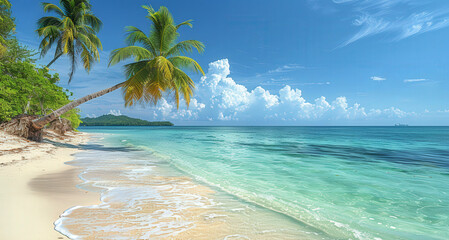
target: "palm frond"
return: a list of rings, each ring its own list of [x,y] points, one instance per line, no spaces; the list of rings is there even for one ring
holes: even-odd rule
[[[62,26],[61,26],[65,31],[66,32],[68,30],[73,31],[73,29],[76,29],[74,21],[70,18],[67,17],[62,20]]]
[[[62,43],[63,43],[62,45],[63,53],[66,54],[70,53],[71,51],[71,47],[73,46],[74,42],[74,37],[73,31],[64,31],[61,37]]]
[[[88,59],[99,61],[99,53],[98,48],[99,48],[94,41],[95,41],[95,38],[92,38],[92,36],[82,34],[78,34],[77,40],[78,39],[77,43],[81,44],[83,49],[87,50],[85,51],[79,52],[83,54],[89,53],[90,57]],[[84,58],[87,58],[85,57],[81,56]],[[87,69],[90,70],[90,69],[91,68]]]
[[[161,7],[157,12],[151,6],[143,6],[148,12],[147,17],[152,23],[150,34],[146,35],[143,31],[135,27],[127,27],[126,30],[128,34],[126,40],[129,46],[124,48],[117,49],[112,52],[109,61],[109,65],[113,65],[132,57],[134,57],[136,62],[124,65],[127,79],[123,88],[123,94],[125,101],[125,106],[129,106],[140,103],[148,103],[157,104],[160,99],[167,94],[172,94],[176,103],[178,109],[182,97],[188,106],[195,87],[193,80],[182,69],[191,70],[194,72],[204,74],[204,72],[199,64],[193,59],[181,55],[192,52],[196,50],[201,53],[204,49],[204,45],[200,42],[195,40],[189,40],[178,43],[176,41],[179,35],[177,31],[181,26],[191,26],[191,19],[175,26],[173,18],[167,8]]]
[[[50,3],[42,2],[44,3],[41,3],[43,7],[43,9],[45,13],[49,13],[51,12],[55,13],[61,17],[63,17],[65,15],[63,11],[57,5]]]
[[[94,51],[98,52],[98,50],[103,50],[103,48],[102,44],[100,40],[96,35],[91,33],[87,33],[86,36],[88,37],[92,44],[92,50],[96,50]]]
[[[152,53],[151,53],[146,49],[142,47],[136,46],[127,46],[127,47],[116,49],[112,51],[110,55],[109,66],[112,66],[120,62],[130,58],[134,57],[135,61],[140,61],[145,59],[149,59],[153,57]]]
[[[127,35],[126,42],[130,45],[134,45],[138,43],[142,44],[153,56],[154,58],[157,54],[156,49],[154,44],[148,37],[145,33],[136,27],[132,26],[129,26],[125,28],[128,36]]]
[[[68,55],[71,65],[71,71],[69,75],[69,83],[72,79],[76,68],[77,58],[80,58],[86,71],[90,71],[94,62],[100,59],[99,50],[102,50],[102,44],[96,34],[102,26],[101,20],[94,15],[91,10],[91,5],[88,0],[59,0],[59,6],[51,3],[42,3],[43,9],[45,13],[54,13],[59,17],[46,16],[39,19],[37,23],[38,27],[37,32],[42,39],[40,45],[41,57],[45,56],[50,49],[56,44],[55,51],[55,59],[48,64],[50,65],[63,54]]]
[[[54,42],[55,42],[59,40],[59,31],[58,27],[54,26],[46,26],[48,27],[41,28],[37,30],[39,36],[43,36],[44,37],[41,42],[39,46],[41,50],[41,57],[46,55],[46,54],[51,48]]]
[[[152,81],[150,82],[144,86],[143,91],[143,101],[147,103],[152,103],[150,104],[156,105],[163,96],[163,92],[167,91],[166,90],[159,82],[155,81]]]
[[[48,26],[37,29],[37,31],[38,35],[45,38],[53,37],[54,38],[60,35],[60,29],[56,26]]]
[[[76,69],[76,63],[77,63],[76,59],[76,55],[74,51],[70,53],[69,52],[70,63],[71,61],[71,66],[70,70],[68,84],[69,82],[69,85],[72,80],[74,73]]]
[[[195,88],[193,80],[184,72],[180,69],[179,68],[175,68],[174,73],[174,77],[172,87],[174,90],[175,97],[175,101],[178,109],[179,107],[179,93],[181,93],[183,98],[184,98],[186,105],[189,106],[190,100],[193,93],[194,88]]]
[[[92,34],[96,34],[98,32],[96,31],[91,27],[90,26],[85,24],[80,24],[82,25],[77,25],[76,27],[76,31],[81,33],[84,34],[88,34],[88,33]]]
[[[175,56],[183,54],[191,53],[195,49],[200,53],[202,53],[204,50],[204,44],[199,41],[195,40],[187,40],[178,43],[168,50],[166,54],[165,52],[164,56],[168,57],[171,56]]]
[[[74,1],[72,0],[60,0],[60,5],[62,6],[62,10],[63,10],[65,16],[73,15],[74,13]]]
[[[193,22],[193,20],[188,20],[186,21],[185,21],[177,25],[176,24],[176,29],[178,29],[182,26],[188,26],[192,28],[193,26],[191,22]]]
[[[172,64],[178,68],[183,69],[187,69],[195,72],[196,73],[201,73],[202,75],[206,75],[205,74],[203,70],[199,64],[194,60],[191,58],[183,56],[174,56],[176,57],[171,57],[167,59],[172,63]]]
[[[151,76],[151,69],[148,65],[148,61],[141,61],[125,65],[125,71],[128,78],[123,88],[123,93],[125,101],[125,106],[131,106],[138,103],[142,103],[144,100],[143,95],[144,87],[148,82]]]
[[[83,66],[86,70],[88,73],[91,69],[93,64],[96,59],[94,58],[98,57],[98,55],[92,54],[90,49],[82,43],[80,42],[78,42],[79,54],[81,58],[81,62],[83,63]]]
[[[179,34],[177,33],[173,18],[171,14],[166,7],[162,7],[156,12],[150,7],[146,6],[147,11],[148,9],[148,14],[147,18],[151,20],[153,24],[152,25],[150,34],[149,39],[154,43],[155,47],[159,53],[159,55],[162,55],[162,52],[166,52],[170,48],[172,44],[177,38]]]
[[[0,4],[3,4],[5,7],[10,8],[11,8],[11,3],[7,0],[0,0]]]
[[[84,18],[84,22],[97,32],[101,29],[103,24],[101,20],[93,14],[89,13],[90,14],[84,14],[82,17]]]
[[[169,60],[164,57],[159,56],[150,61],[150,63],[151,67],[155,69],[155,71],[159,74],[161,74],[161,77],[168,80],[172,78],[172,71],[173,73],[174,66]]]
[[[51,26],[60,27],[62,24],[62,22],[60,18],[49,16],[51,17],[43,17],[38,20],[38,29],[43,28]]]
[[[64,43],[65,43],[61,37],[59,37],[57,43],[55,53],[55,57],[59,55],[60,54],[64,54]]]

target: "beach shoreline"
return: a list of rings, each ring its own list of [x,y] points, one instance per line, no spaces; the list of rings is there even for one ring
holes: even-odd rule
[[[165,153],[170,151],[157,151],[130,141],[128,134],[133,132],[133,127],[125,134],[108,130],[104,131],[94,128],[82,128],[92,136],[85,151],[78,153],[75,160],[67,164],[83,167],[83,173],[79,176],[83,181],[79,188],[101,193],[101,204],[83,205],[66,210],[58,221],[56,229],[70,237],[77,239],[105,238],[142,239],[154,238],[161,239],[258,239],[318,239],[323,233],[313,234],[310,228],[283,214],[246,201],[186,172],[175,166]]]
[[[75,187],[82,182],[78,177],[82,169],[64,163],[74,159],[74,154],[81,151],[80,146],[88,141],[89,137],[87,133],[68,133],[63,138],[49,132],[43,143],[37,143],[13,136],[0,131],[0,184],[3,188],[0,192],[0,210],[2,214],[0,218],[0,239],[69,239],[54,229],[54,223],[64,211],[75,206],[97,204],[101,201],[98,193],[83,190]]]
[[[76,133],[63,139],[47,138],[46,143],[36,143],[0,134],[0,183],[2,187],[0,194],[0,239],[68,239],[54,229],[75,239],[137,238],[178,239],[242,239],[372,239],[376,238],[395,239],[403,235],[413,240],[420,236],[438,237],[446,235],[443,218],[440,225],[430,225],[425,222],[410,221],[415,216],[434,216],[434,210],[444,212],[446,186],[438,184],[447,181],[446,165],[427,167],[430,161],[420,149],[440,142],[423,143],[416,141],[422,135],[416,135],[411,139],[384,137],[391,153],[382,159],[372,157],[363,162],[340,157],[350,148],[355,152],[354,159],[368,157],[366,151],[382,154],[386,149],[376,146],[380,128],[365,128],[361,143],[350,142],[335,153],[335,140],[331,143],[315,138],[316,132],[336,134],[346,137],[351,128],[341,129],[308,128],[284,129],[239,128],[231,131],[220,128],[146,128],[134,127],[102,128],[83,128],[84,133]],[[445,145],[437,145],[425,152],[445,157]],[[397,156],[407,156],[405,150],[416,154],[412,164],[398,161]],[[418,204],[408,197],[411,188],[417,196],[432,195]],[[432,139],[438,139],[447,129],[426,129]],[[396,129],[396,136],[409,137],[415,130],[411,128]],[[302,159],[295,155],[284,155],[299,146],[305,155]],[[267,139],[275,140],[281,132],[285,142],[272,144]],[[298,145],[298,133],[304,134],[304,144]],[[353,128],[353,139],[359,136],[360,128]],[[390,185],[395,180],[407,191],[401,192],[397,185]],[[384,129],[382,134],[389,137],[392,129]],[[407,225],[420,224],[421,228],[413,229]],[[273,155],[273,145],[282,153]],[[393,192],[400,194],[395,198],[387,198]],[[417,213],[416,208],[423,208],[426,212]],[[413,144],[404,149],[396,147]],[[374,210],[364,205],[377,206]],[[256,140],[261,134],[265,139]],[[348,222],[349,217],[358,221]],[[347,206],[348,201],[356,207]],[[380,187],[386,192],[377,192]],[[426,209],[421,206],[435,206]]]

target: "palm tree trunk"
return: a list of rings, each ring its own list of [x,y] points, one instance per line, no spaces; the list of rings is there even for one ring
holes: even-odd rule
[[[41,130],[45,125],[56,119],[63,114],[72,109],[88,101],[98,97],[102,96],[115,90],[123,86],[125,82],[123,82],[114,86],[97,92],[71,102],[68,104],[39,119],[33,120],[32,127],[37,131]]]
[[[61,53],[55,57],[46,67],[49,68],[57,59],[63,55],[63,53]]]

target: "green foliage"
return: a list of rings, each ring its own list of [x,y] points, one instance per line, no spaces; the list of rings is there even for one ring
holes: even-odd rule
[[[82,122],[80,114],[81,110],[79,108],[75,108],[68,111],[68,112],[62,115],[62,117],[67,119],[71,121],[71,125],[73,129],[75,129],[79,127]]]
[[[24,61],[0,61],[0,122],[9,120],[13,117],[17,115],[26,113],[32,115],[44,115],[70,102],[69,97],[72,93],[54,84],[60,80],[57,74],[51,75],[46,68],[36,68],[34,64]],[[62,116],[71,120],[74,128],[78,127],[80,122],[79,109],[73,109]]]
[[[129,117],[124,115],[118,116],[111,115],[109,114],[110,115],[105,115],[95,118],[85,118],[81,119],[82,121],[81,126],[173,126],[173,124],[172,123],[167,121],[151,122],[144,120]]]
[[[8,44],[8,40],[11,36],[11,35],[14,30],[15,26],[14,22],[14,18],[11,17],[11,5],[8,0],[0,0],[0,57],[1,59],[7,50]]]
[[[43,38],[40,44],[41,56],[45,56],[52,46],[56,46],[54,58],[50,65],[62,55],[67,55],[71,62],[71,71],[69,79],[69,84],[75,71],[76,62],[80,59],[86,71],[90,71],[94,62],[100,60],[99,49],[102,50],[102,45],[99,39],[96,35],[102,26],[102,22],[92,13],[90,4],[88,0],[60,0],[60,6],[50,3],[42,3],[44,12],[53,14],[55,16],[49,16],[43,17],[38,20],[38,27],[37,32],[39,36]]]
[[[8,49],[4,54],[0,61],[5,62],[13,62],[20,61],[32,63],[35,63],[36,59],[34,58],[38,53],[38,52],[20,44],[19,43],[15,37],[12,37],[7,41]]]
[[[43,115],[57,109],[70,102],[69,97],[73,94],[56,84],[59,80],[58,74],[50,74],[48,68],[40,68],[36,66],[34,57],[37,52],[19,44],[13,33],[15,25],[10,10],[11,4],[6,0],[0,0],[0,51],[0,66],[0,122],[7,121],[13,117],[21,114],[38,115]],[[81,122],[79,113],[80,109],[73,109],[61,116],[70,120],[73,128],[77,128]]]
[[[191,53],[195,50],[201,53],[204,49],[203,43],[195,40],[189,40],[177,42],[179,36],[178,29],[182,26],[188,26],[192,27],[191,20],[186,21],[180,24],[175,24],[173,17],[166,7],[162,7],[157,11],[150,7],[144,6],[148,13],[147,17],[152,23],[150,34],[146,35],[143,31],[136,27],[130,26],[126,28],[128,35],[126,39],[129,46],[117,49],[112,52],[110,58],[109,65],[113,65],[130,58],[133,58],[135,62],[125,65],[125,69],[127,78],[123,88],[126,107],[139,103],[149,103],[156,104],[162,98],[163,92],[167,92],[172,93],[178,108],[180,96],[181,94],[188,106],[191,96],[195,87],[193,80],[183,71],[188,70],[205,75],[200,65],[194,59],[181,55]]]

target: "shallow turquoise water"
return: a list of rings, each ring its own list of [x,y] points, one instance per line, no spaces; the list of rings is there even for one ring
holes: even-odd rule
[[[244,127],[87,127],[80,130],[93,133],[112,133],[104,140],[115,146],[136,148],[152,154],[156,153],[165,161],[200,181],[214,186],[241,199],[292,217],[301,224],[305,224],[325,233],[331,239],[449,239],[449,127]]]

